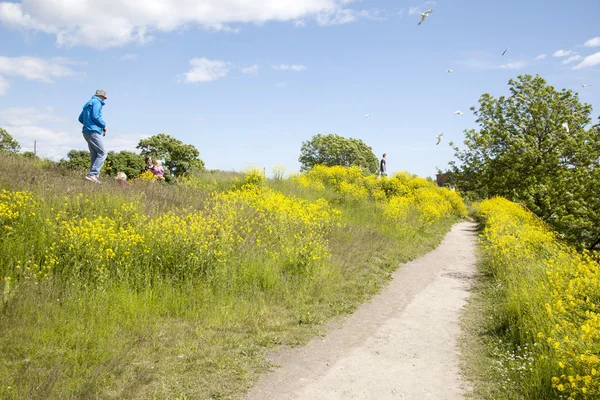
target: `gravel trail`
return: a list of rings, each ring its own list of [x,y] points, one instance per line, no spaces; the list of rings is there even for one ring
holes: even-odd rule
[[[393,275],[393,279],[386,288],[323,338],[315,338],[305,346],[284,350],[271,358],[279,367],[262,377],[246,396],[246,400],[281,400],[426,399],[445,400],[462,399],[469,388],[461,381],[457,343],[460,334],[459,315],[469,296],[470,282],[476,271],[475,247],[477,242],[474,222],[462,222],[455,225],[436,249],[418,259],[402,265]]]

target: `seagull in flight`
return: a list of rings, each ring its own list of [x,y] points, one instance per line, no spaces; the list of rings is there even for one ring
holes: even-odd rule
[[[510,49],[510,47],[508,47],[503,51],[502,56],[504,56]]]
[[[581,84],[582,89],[583,88],[588,87],[593,85],[587,84]]]
[[[417,24],[420,25],[421,25],[429,15],[430,14],[431,14],[433,10],[431,9],[430,9],[422,13],[421,14],[421,21]]]
[[[462,116],[464,113],[458,110],[453,113],[456,115]]]
[[[441,133],[440,134],[436,136],[437,140],[436,146],[437,145],[439,145],[441,141],[443,136],[443,132]]]
[[[367,118],[371,117],[371,114],[367,114],[366,113],[365,118]]]
[[[564,122],[562,125],[562,127],[566,129],[567,133],[570,133],[569,126],[567,122]]]
[[[447,69],[446,71],[447,73],[451,73],[454,71],[451,69]]]

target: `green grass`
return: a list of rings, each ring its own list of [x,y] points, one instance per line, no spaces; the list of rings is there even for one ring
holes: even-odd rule
[[[467,398],[479,400],[524,400],[523,393],[520,387],[523,383],[523,368],[531,368],[531,355],[526,348],[521,348],[510,340],[508,332],[509,326],[506,319],[506,315],[499,311],[505,307],[507,302],[505,288],[500,281],[496,280],[486,264],[486,259],[478,253],[478,272],[471,286],[471,296],[461,315],[460,324],[462,333],[459,342],[462,375],[472,389]],[[478,223],[478,232],[482,232],[484,228],[484,221],[476,208],[470,207],[470,214]]]
[[[461,323],[462,335],[459,341],[463,377],[468,381],[473,390],[467,397],[479,400],[518,400],[523,399],[516,385],[521,379],[519,368],[522,364],[516,357],[509,342],[503,341],[503,332],[506,328],[505,324],[495,317],[494,308],[498,306],[499,297],[498,288],[491,276],[481,273],[476,277],[471,289],[471,296],[467,305],[461,315]]]
[[[450,217],[430,226],[400,231],[383,217],[373,203],[335,203],[342,212],[343,226],[335,227],[327,234],[330,256],[315,274],[302,275],[287,273],[269,278],[271,264],[262,264],[262,255],[247,249],[235,270],[178,281],[158,278],[149,286],[132,287],[127,280],[111,280],[96,287],[87,283],[64,280],[21,281],[0,306],[0,398],[159,399],[238,399],[270,367],[265,354],[283,345],[300,345],[321,332],[325,322],[348,313],[379,291],[390,280],[390,273],[402,263],[424,254],[437,246],[455,220]],[[29,190],[43,202],[36,217],[39,221],[53,217],[57,210],[63,210],[73,218],[107,215],[124,203],[139,203],[148,217],[154,217],[175,209],[204,209],[207,205],[207,192],[201,188],[183,185],[133,184],[126,189],[110,182],[98,187],[85,182],[80,174],[16,157],[0,156],[0,189]],[[16,259],[41,259],[51,242],[52,232],[44,231],[43,224],[31,224],[17,240],[0,237],[0,278],[13,267]],[[324,194],[299,187],[288,180],[272,180],[267,185],[285,194],[313,201]],[[202,178],[208,183],[217,181],[216,189],[223,191],[239,186],[239,176],[213,173]],[[93,199],[93,207],[82,203],[86,198]],[[330,200],[336,201],[336,193],[329,193]]]
[[[596,399],[600,397],[598,372],[599,324],[595,323],[597,319],[600,266],[589,252],[580,252],[565,244],[540,220],[522,207],[500,197],[481,202],[477,216],[483,228],[480,237],[479,276],[473,290],[473,295],[463,315],[462,327],[465,333],[462,339],[463,371],[475,388],[471,398],[500,400],[541,399]]]

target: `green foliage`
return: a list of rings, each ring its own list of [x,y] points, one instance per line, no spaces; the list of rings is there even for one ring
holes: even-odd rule
[[[114,176],[120,171],[125,172],[128,178],[134,178],[139,176],[145,165],[144,156],[128,151],[124,151],[118,152],[110,151],[107,156],[103,169],[103,173],[110,176]],[[67,155],[68,159],[63,159],[58,163],[62,166],[70,169],[83,171],[89,169],[90,165],[90,155],[89,151],[83,150],[76,150],[74,149],[69,151]]]
[[[122,151],[118,153],[112,151],[108,153],[106,162],[103,169],[106,174],[110,176],[114,176],[119,172],[124,172],[130,180],[131,179],[138,177],[143,170],[145,165],[144,156],[128,151]]]
[[[470,342],[477,347],[467,352],[478,358],[480,365],[475,367],[475,375],[484,375],[483,382],[475,382],[475,398],[506,400],[511,399],[600,399],[600,377],[596,371],[600,362],[597,355],[600,326],[597,310],[600,303],[600,265],[589,251],[580,252],[560,241],[555,233],[537,217],[519,205],[497,197],[480,202],[474,209],[483,229],[479,238],[479,259],[482,278],[469,314],[473,317],[473,305],[477,306],[476,328],[477,336]]]
[[[90,155],[89,151],[83,150],[79,150],[71,149],[67,154],[68,159],[61,159],[58,165],[74,170],[80,170],[84,171],[90,168]]]
[[[362,168],[371,173],[376,173],[378,169],[378,160],[371,148],[359,139],[347,138],[334,134],[325,135],[319,134],[314,136],[310,141],[303,142],[299,159],[302,171],[309,170],[317,165],[336,166],[342,166],[346,167],[357,166]]]
[[[140,149],[143,156],[149,155],[155,158],[164,160],[164,165],[173,175],[177,176],[192,170],[204,171],[205,167],[204,163],[199,157],[199,152],[192,144],[185,144],[179,140],[169,135],[163,134],[158,134],[149,138],[140,140],[137,148]]]
[[[296,345],[307,342],[327,319],[353,310],[385,285],[393,269],[437,246],[455,219],[444,219],[426,227],[400,224],[388,219],[374,201],[339,202],[341,223],[327,226],[319,222],[324,207],[323,192],[300,186],[290,179],[264,180],[258,174],[247,179],[258,184],[248,185],[240,174],[215,171],[184,178],[172,186],[138,181],[124,189],[110,179],[102,185],[89,185],[78,173],[64,168],[44,169],[31,160],[18,156],[0,158],[0,190],[27,192],[6,200],[6,223],[0,215],[0,363],[0,398],[113,398],[126,399],[149,398],[238,399],[270,366],[265,354],[281,345]],[[304,244],[317,237],[302,228],[305,224],[330,231],[321,243],[331,250],[330,257],[314,260]]]
[[[463,190],[482,198],[501,196],[522,204],[563,233],[569,241],[582,247],[597,248],[600,241],[600,194],[600,125],[590,127],[592,106],[580,102],[577,93],[565,89],[558,91],[539,76],[524,75],[509,81],[511,96],[496,98],[487,93],[481,96],[478,109],[472,108],[481,129],[465,131],[465,149],[455,148],[455,155],[460,163],[451,163],[456,184]]]
[[[22,153],[21,152],[21,156],[27,158],[35,159],[39,159],[39,157],[34,153],[30,151],[26,151]]]
[[[7,131],[0,127],[0,152],[18,153],[20,150],[20,145]]]

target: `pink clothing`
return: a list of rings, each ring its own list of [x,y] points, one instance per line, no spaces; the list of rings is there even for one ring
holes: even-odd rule
[[[163,178],[164,176],[164,171],[165,173],[163,166],[154,166],[151,170],[154,174],[156,176],[160,178]]]

